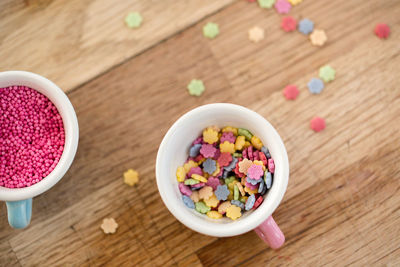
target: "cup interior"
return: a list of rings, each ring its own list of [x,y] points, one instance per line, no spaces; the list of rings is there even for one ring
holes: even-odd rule
[[[68,98],[65,94],[59,87],[49,80],[39,75],[33,73],[22,71],[9,71],[5,72],[0,72],[0,88],[12,86],[26,86],[36,90],[46,96],[56,107],[62,118],[65,134],[65,142],[63,152],[58,164],[53,171],[39,182],[31,186],[23,188],[10,188],[0,187],[0,200],[11,201],[21,200],[33,197],[42,193],[50,188],[60,180],[68,169],[72,162],[76,152],[79,138],[79,130],[77,118],[73,107]]]
[[[219,103],[199,107],[185,114],[169,129],[160,146],[157,157],[156,172],[158,188],[165,205],[176,218],[188,227],[201,233],[217,237],[238,235],[254,229],[269,217],[279,204],[282,199],[287,187],[289,170],[288,160],[286,150],[281,139],[276,131],[269,122],[257,113],[241,106],[231,104]],[[246,128],[261,139],[263,143],[269,150],[275,162],[276,167],[274,177],[273,185],[266,195],[265,199],[258,209],[245,212],[240,218],[234,221],[228,218],[216,220],[210,218],[186,207],[182,201],[182,196],[178,188],[178,183],[175,175],[177,167],[184,164],[188,156],[188,151],[194,139],[201,135],[204,128],[214,124],[219,127],[230,126]]]

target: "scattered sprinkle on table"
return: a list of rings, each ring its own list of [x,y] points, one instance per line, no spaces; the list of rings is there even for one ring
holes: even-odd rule
[[[320,94],[324,88],[324,84],[322,80],[318,78],[313,78],[309,81],[308,85],[309,91],[313,94]]]
[[[274,6],[275,0],[258,0],[258,3],[261,8],[272,8],[273,4]]]
[[[140,13],[138,12],[130,12],[125,18],[125,22],[128,27],[131,28],[136,28],[140,27],[141,23],[142,23],[143,19]]]
[[[302,2],[302,0],[289,0],[289,1],[292,5],[296,5]]]
[[[284,31],[289,32],[296,30],[297,24],[296,20],[292,17],[290,16],[286,16],[288,17],[283,17],[281,22],[281,26]]]
[[[239,219],[245,210],[255,209],[264,201],[264,196],[271,187],[275,170],[275,164],[268,150],[259,138],[246,129],[227,126],[221,129],[215,126],[211,126],[203,130],[202,135],[195,139],[188,150],[189,154],[185,164],[177,168],[176,175],[178,182],[178,188],[182,195],[182,200],[185,206],[214,219],[220,219],[224,215],[233,220]]]
[[[254,27],[248,30],[248,36],[249,40],[255,43],[256,43],[264,39],[264,29],[261,28],[257,26]]]
[[[138,172],[132,169],[128,169],[123,175],[125,184],[129,185],[130,186],[134,186],[139,180],[139,176]]]
[[[377,36],[382,39],[387,39],[389,37],[390,33],[390,29],[388,25],[383,23],[380,23],[376,25],[374,31]]]
[[[286,0],[277,0],[275,4],[275,7],[278,13],[283,14],[288,14],[291,9],[291,4]]]
[[[315,29],[311,34],[310,36],[310,40],[312,44],[316,46],[320,46],[325,45],[323,44],[327,41],[327,37],[326,34],[324,30]]]
[[[219,28],[218,24],[212,22],[208,22],[203,28],[203,35],[208,38],[211,39],[215,38],[219,33]]]
[[[329,82],[334,80],[335,78],[336,71],[331,66],[327,65],[325,65],[319,69],[319,77],[325,82]]]
[[[298,25],[298,30],[302,33],[306,35],[310,34],[313,31],[314,27],[314,22],[309,19],[305,18],[300,21]]]
[[[288,100],[292,100],[296,99],[299,93],[299,91],[296,85],[289,85],[285,87],[283,93],[286,99]]]
[[[246,0],[251,3],[252,3],[256,1],[257,0]]]
[[[315,117],[311,120],[310,125],[311,129],[315,131],[315,132],[319,132],[325,129],[326,125],[325,120],[323,118],[316,116],[318,117]]]
[[[104,220],[103,218],[103,223],[101,224],[101,228],[105,234],[111,234],[115,233],[118,227],[118,225],[114,219],[112,218],[105,218]]]
[[[195,96],[200,96],[205,91],[205,87],[202,80],[193,79],[188,85],[187,88],[189,92],[190,95]]]

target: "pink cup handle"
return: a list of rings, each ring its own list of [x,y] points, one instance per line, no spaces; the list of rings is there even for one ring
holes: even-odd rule
[[[279,227],[274,220],[272,216],[270,216],[269,218],[256,228],[254,230],[262,240],[268,244],[272,249],[277,249],[281,247],[284,243],[285,241],[285,237]]]

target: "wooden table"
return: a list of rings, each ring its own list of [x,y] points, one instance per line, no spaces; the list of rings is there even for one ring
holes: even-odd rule
[[[77,156],[67,175],[51,190],[34,199],[32,224],[25,230],[13,230],[8,226],[5,205],[1,205],[0,220],[0,264],[6,266],[107,265],[136,266],[173,265],[183,266],[282,265],[302,266],[383,265],[399,266],[400,262],[400,10],[399,0],[372,1],[353,0],[321,1],[304,0],[289,13],[297,19],[306,17],[313,20],[318,28],[326,30],[329,40],[323,47],[313,47],[305,36],[297,32],[285,33],[280,28],[281,15],[272,10],[263,10],[254,3],[230,0],[134,0],[130,1],[118,0],[2,0],[0,4],[0,70],[20,69],[32,71],[48,77],[67,91],[78,115],[81,136]],[[195,233],[178,222],[165,208],[157,192],[154,167],[158,146],[170,125],[185,112],[200,105],[214,102],[228,102],[240,104],[259,112],[277,128],[287,147],[291,168],[289,186],[283,201],[274,214],[287,239],[285,247],[275,252],[268,248],[253,232],[230,238],[214,238]],[[307,81],[318,75],[318,68],[328,63],[337,70],[337,78],[319,95],[311,95],[306,88]],[[144,18],[143,27],[131,31],[122,20],[128,11],[140,11]],[[192,78],[202,79],[208,89],[200,98],[188,96],[186,86]],[[205,39],[200,31],[208,20],[220,24],[221,34],[214,40]],[[140,183],[131,189],[122,182],[122,174],[128,167],[140,171]],[[113,217],[120,224],[116,235],[106,235],[99,228],[104,217]],[[248,42],[247,30],[256,25],[266,29],[266,39],[256,44]],[[380,40],[372,32],[377,22],[385,22],[391,26],[392,34],[388,40]],[[327,120],[327,130],[317,134],[310,130],[308,121],[317,114]],[[287,102],[282,95],[282,89],[288,84],[297,84],[301,92],[296,101]]]

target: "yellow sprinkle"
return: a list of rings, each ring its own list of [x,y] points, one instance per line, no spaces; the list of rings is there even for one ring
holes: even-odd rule
[[[245,137],[243,136],[238,136],[236,139],[235,145],[235,149],[238,150],[242,150],[242,149],[245,144]]]
[[[220,144],[220,151],[223,153],[227,152],[233,154],[235,151],[235,146],[234,144],[229,142],[230,141],[226,141]]]
[[[236,184],[242,196],[245,196],[245,192],[241,183],[237,181],[236,180]]]
[[[227,208],[226,213],[226,215],[227,217],[233,219],[231,220],[235,220],[240,217],[241,217],[242,213],[241,215],[241,208],[235,205],[231,205],[231,206]]]
[[[220,173],[220,167],[217,161],[216,165],[216,169],[212,174],[212,176],[215,176]]]
[[[191,160],[190,161],[184,164],[184,166],[183,166],[187,174],[188,171],[189,173],[189,170],[193,167],[197,167],[198,165],[197,163]]]
[[[232,132],[236,137],[238,133],[238,129],[234,127],[231,126],[227,126],[223,128],[222,131],[223,132]]]
[[[289,1],[293,6],[298,4],[302,2],[302,0],[289,0]]]
[[[231,200],[233,200],[234,196],[234,194],[233,189],[228,188],[228,189],[230,192],[229,196],[228,194],[228,198],[229,202]]]
[[[324,31],[324,30],[315,29],[309,36],[312,44],[316,46],[322,46],[327,41],[327,37],[325,32]]]
[[[199,202],[199,200],[200,200],[198,191],[193,191],[190,197],[194,202]]]
[[[213,219],[218,219],[222,218],[222,214],[221,214],[216,211],[209,211],[208,213],[207,211],[207,216]]]
[[[243,149],[245,149],[251,146],[251,143],[247,141],[246,141],[243,147]]]
[[[214,193],[212,196],[207,199],[204,199],[204,202],[207,206],[212,207],[213,207],[213,208],[218,206],[219,202],[219,201],[215,195]]]
[[[139,176],[138,172],[132,169],[129,169],[123,174],[124,178],[124,182],[129,185],[132,186],[134,186],[139,180]]]
[[[218,141],[218,132],[210,128],[209,128],[203,131],[203,138],[204,142],[207,142],[208,144],[212,144]]]
[[[206,183],[207,181],[208,180],[204,177],[200,175],[196,174],[192,174],[191,177],[192,178],[201,182]]]
[[[263,144],[259,138],[253,135],[251,139],[251,143],[256,149],[261,150],[261,149],[263,146]]]
[[[246,187],[244,189],[247,193],[251,195],[252,194],[257,194],[258,193],[258,189],[251,190],[250,188]]]
[[[221,203],[218,208],[218,212],[221,214],[225,214],[226,213],[226,209],[230,207],[231,205],[230,201],[226,201],[222,203]]]
[[[254,160],[253,162],[254,164],[262,166],[264,172],[266,169],[266,168],[263,163],[263,162],[258,160]]]
[[[184,167],[181,166],[177,168],[176,175],[178,182],[183,182],[185,180],[186,172]]]

